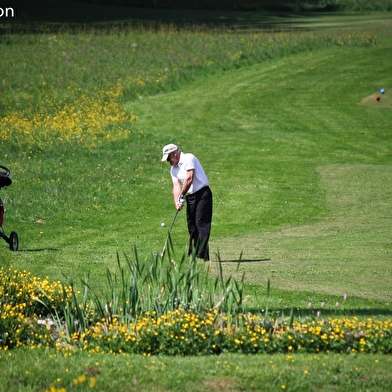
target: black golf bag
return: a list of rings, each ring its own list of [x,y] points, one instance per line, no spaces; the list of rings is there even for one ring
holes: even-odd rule
[[[4,206],[3,202],[0,197],[0,237],[4,239],[9,245],[11,251],[18,251],[18,237],[16,232],[12,231],[9,237],[6,235],[3,229],[4,211]],[[0,165],[0,189],[4,187],[12,185],[12,181],[9,177],[10,172],[8,168]]]

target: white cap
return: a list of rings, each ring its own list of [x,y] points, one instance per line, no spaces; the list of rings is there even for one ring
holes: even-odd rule
[[[162,150],[163,155],[161,161],[167,161],[169,154],[173,152],[178,150],[180,148],[174,144],[169,144],[165,146],[164,146]]]

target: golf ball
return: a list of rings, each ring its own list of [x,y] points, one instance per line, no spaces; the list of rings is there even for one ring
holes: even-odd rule
[[[163,221],[161,224],[161,227],[165,227],[165,223]]]
[[[380,88],[380,93],[383,94],[384,94],[385,90],[382,88],[381,90]]]

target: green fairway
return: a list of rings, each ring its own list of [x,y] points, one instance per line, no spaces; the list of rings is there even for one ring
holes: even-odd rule
[[[391,225],[388,216],[388,201],[391,195],[389,118],[390,94],[383,97],[384,107],[378,105],[374,95],[383,84],[391,82],[388,72],[390,57],[382,55],[383,48],[350,49],[350,61],[347,63],[348,50],[341,49],[297,56],[268,64],[207,79],[187,91],[149,100],[148,104],[132,103],[133,110],[142,114],[139,126],[144,126],[143,119],[149,116],[147,125],[157,134],[166,127],[170,136],[165,140],[174,140],[191,150],[200,149],[204,161],[212,168],[210,176],[215,187],[215,210],[212,245],[219,250],[223,260],[236,260],[242,250],[244,259],[254,260],[239,269],[249,274],[248,280],[261,285],[272,275],[272,285],[284,289],[305,291],[339,296],[347,292],[368,300],[381,299],[386,306],[391,301],[390,236]],[[238,267],[233,263],[226,269],[231,272]],[[189,139],[193,130],[199,131]]]
[[[6,210],[3,227],[7,234],[14,229],[19,234],[20,250],[12,253],[4,241],[0,241],[0,265],[29,271],[35,276],[78,283],[89,273],[91,285],[100,293],[107,291],[106,270],[117,271],[117,253],[134,258],[135,249],[143,262],[162,249],[174,211],[168,164],[160,162],[162,146],[172,142],[197,156],[205,167],[215,199],[211,243],[212,262],[200,267],[213,278],[218,275],[220,258],[224,276],[243,277],[250,310],[265,310],[268,299],[271,310],[286,313],[294,307],[297,317],[334,314],[378,318],[392,317],[392,222],[390,218],[392,189],[391,119],[392,101],[392,19],[389,13],[294,16],[284,27],[294,31],[231,33],[200,31],[174,32],[169,29],[154,33],[143,30],[102,34],[85,29],[70,35],[65,32],[6,36],[0,41],[2,82],[0,86],[0,164],[11,168],[12,186],[0,191]],[[194,359],[164,360],[157,365],[146,358],[138,358],[135,367],[149,369],[133,373],[126,359],[116,374],[122,388],[113,379],[110,390],[147,390],[158,383],[162,367],[170,366],[174,373],[194,365],[204,373],[189,390],[353,390],[389,390],[392,384],[389,372],[390,358],[352,356],[341,363],[337,356],[311,361],[311,356],[299,356],[295,370],[284,356],[257,358],[264,377],[253,379],[259,370],[252,369],[252,359],[225,358],[231,365],[224,366],[211,359],[207,366]],[[175,261],[180,259],[188,244],[185,212],[180,212],[172,232]],[[18,391],[30,383],[27,368],[35,363],[33,356],[16,353],[26,373],[6,377],[9,391]],[[48,380],[37,370],[38,380],[32,391],[46,390],[61,376],[51,372]],[[87,390],[71,381],[83,372],[75,367],[66,378],[70,390]],[[172,376],[156,390],[181,390],[181,383]],[[84,368],[98,367],[90,359],[81,354]],[[13,377],[23,378],[11,388]],[[267,283],[270,278],[271,292],[267,299]],[[61,367],[73,367],[62,358]],[[305,377],[312,370],[314,375],[310,382]],[[0,360],[7,362],[5,351]],[[258,27],[267,21],[257,20]],[[125,388],[126,379],[133,385]]]

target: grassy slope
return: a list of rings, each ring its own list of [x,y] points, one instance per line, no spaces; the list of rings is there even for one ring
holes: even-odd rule
[[[129,140],[129,149],[120,141],[87,151],[77,149],[71,152],[29,153],[18,155],[9,151],[8,159],[28,172],[20,185],[32,187],[32,195],[43,195],[40,201],[19,190],[17,177],[13,187],[7,189],[5,201],[11,201],[6,227],[18,231],[21,238],[21,253],[4,253],[3,262],[29,269],[35,274],[60,278],[71,275],[77,278],[90,270],[94,281],[102,282],[106,266],[114,269],[116,251],[131,253],[135,243],[143,257],[162,248],[166,232],[159,227],[162,221],[169,223],[173,215],[168,167],[159,162],[160,148],[165,143],[175,141],[186,151],[192,151],[200,157],[208,172],[214,192],[215,200],[212,246],[214,252],[219,250],[224,260],[236,259],[243,250],[245,259],[268,261],[243,264],[248,283],[264,286],[269,275],[281,305],[300,306],[308,301],[331,295],[330,303],[345,293],[363,298],[361,306],[369,299],[382,301],[384,307],[390,300],[390,222],[384,218],[388,212],[390,157],[389,115],[391,78],[388,72],[390,43],[381,39],[377,48],[340,48],[295,56],[207,78],[177,92],[130,102],[127,107],[139,116],[135,136]],[[172,234],[179,253],[186,244],[185,217],[181,215]],[[388,91],[378,106],[373,96],[381,86]],[[278,290],[303,291],[304,295],[293,297]],[[62,184],[50,184],[61,171]],[[236,265],[227,263],[224,270],[231,273]],[[55,207],[58,195],[66,208]],[[53,200],[54,209],[45,202],[46,196]],[[39,173],[40,182],[29,181]],[[36,223],[41,218],[45,224]]]

